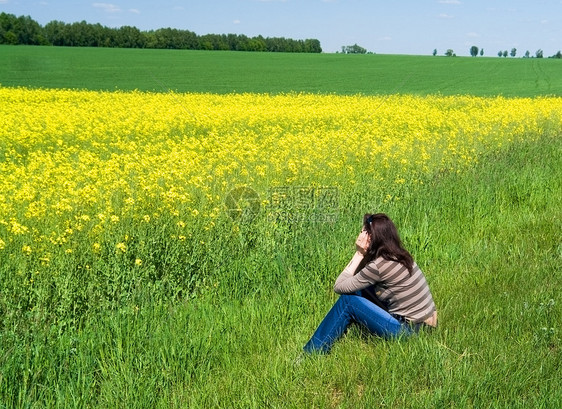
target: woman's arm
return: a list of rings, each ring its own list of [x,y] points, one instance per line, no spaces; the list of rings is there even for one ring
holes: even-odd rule
[[[366,231],[362,231],[359,235],[356,241],[356,251],[352,259],[338,277],[334,285],[334,292],[341,294],[345,294],[352,293],[369,286],[373,284],[360,275],[356,275],[358,269],[364,260],[364,258],[370,243],[370,237]]]

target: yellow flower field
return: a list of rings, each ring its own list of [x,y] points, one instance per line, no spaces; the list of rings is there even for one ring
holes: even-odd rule
[[[116,229],[125,220],[148,225],[163,216],[170,217],[187,232],[194,223],[209,230],[224,211],[224,197],[229,190],[238,186],[250,186],[262,193],[275,186],[336,186],[344,193],[359,183],[387,186],[419,182],[422,175],[441,170],[458,171],[475,163],[483,154],[517,141],[532,138],[560,129],[562,122],[562,98],[509,99],[505,98],[449,97],[383,96],[375,97],[298,94],[274,95],[243,94],[227,95],[129,92],[105,92],[14,88],[0,88],[0,251],[17,242],[23,255],[31,257],[39,247],[42,257],[49,246],[65,245],[77,231],[88,231],[94,251],[105,229]],[[127,252],[127,245],[125,239],[113,246],[116,252]]]

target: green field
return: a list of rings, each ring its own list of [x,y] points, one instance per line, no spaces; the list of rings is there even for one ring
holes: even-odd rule
[[[0,85],[57,88],[115,89],[132,90],[229,93],[236,92],[279,93],[291,91],[300,92],[373,95],[399,93],[456,95],[454,94],[521,96],[562,95],[562,61],[553,59],[481,57],[476,58],[419,56],[264,53],[158,50],[13,46],[0,46]]]
[[[440,170],[420,176],[420,182],[396,187],[401,200],[383,201],[375,183],[352,188],[335,224],[305,223],[274,227],[262,221],[240,225],[239,235],[194,233],[196,256],[181,254],[168,241],[175,225],[160,225],[143,231],[141,239],[158,243],[164,267],[180,270],[186,261],[209,276],[201,277],[197,292],[166,298],[167,282],[120,282],[130,272],[113,257],[106,263],[108,283],[100,292],[130,289],[84,311],[36,309],[22,300],[20,304],[7,292],[22,281],[17,274],[28,261],[0,252],[0,408],[398,408],[562,408],[562,383],[559,368],[562,357],[562,301],[559,288],[562,281],[562,132],[549,129],[484,156],[472,167],[457,171]],[[530,97],[561,94],[560,60],[362,55],[319,55],[1,46],[0,84],[4,87],[40,87],[225,93],[238,92],[283,93],[391,94],[398,93]],[[390,342],[366,335],[354,326],[329,355],[298,360],[301,349],[336,298],[332,282],[350,259],[359,225],[357,215],[376,210],[386,212],[397,222],[406,246],[426,273],[440,314],[440,327],[432,332]],[[29,288],[28,301],[47,294],[60,305],[75,305],[73,280],[81,282],[80,269],[60,273],[69,282],[54,289],[47,285]],[[84,265],[88,257],[74,253],[66,266]],[[202,238],[213,240],[208,253],[196,246]],[[43,154],[56,156],[56,146],[45,145]],[[233,221],[225,215],[221,229],[230,230]],[[69,160],[75,160],[81,151],[77,148]]]

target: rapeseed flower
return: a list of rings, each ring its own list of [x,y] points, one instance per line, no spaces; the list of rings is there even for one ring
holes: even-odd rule
[[[36,254],[50,253],[53,247],[68,246],[69,241],[87,240],[88,251],[101,252],[101,243],[121,241],[107,238],[112,230],[121,238],[126,231],[134,238],[135,228],[149,229],[168,220],[184,232],[215,230],[225,213],[223,200],[230,190],[239,186],[251,186],[261,193],[260,203],[266,207],[268,188],[280,186],[336,186],[343,196],[355,186],[366,183],[379,187],[382,201],[400,200],[396,191],[409,183],[420,183],[423,175],[438,171],[458,172],[477,163],[484,153],[496,151],[517,142],[559,132],[562,125],[562,97],[521,98],[454,96],[347,96],[304,94],[233,94],[227,95],[59,90],[0,87],[0,147],[3,154],[0,166],[0,249],[32,243]],[[117,253],[125,253],[134,242],[127,240],[116,245]],[[182,234],[178,239],[187,241],[190,235]]]
[[[116,244],[116,249],[123,253],[127,252],[128,247],[127,246],[125,243],[121,242]]]

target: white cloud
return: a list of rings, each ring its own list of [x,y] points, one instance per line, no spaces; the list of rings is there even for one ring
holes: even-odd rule
[[[10,0],[0,0],[0,4],[7,4],[9,1]]]
[[[233,24],[240,24],[241,22],[241,21],[237,19],[233,21]]]
[[[442,13],[437,16],[440,18],[446,19],[450,19],[454,18],[454,16],[444,13]]]
[[[457,0],[439,0],[438,3],[443,4],[449,4],[458,5],[462,4],[461,1]]]
[[[134,14],[141,14],[140,10],[136,9],[129,9],[128,11]]]
[[[478,33],[474,32],[470,32],[466,34],[469,37],[474,38],[478,38],[481,36]]]
[[[93,3],[92,6],[96,8],[102,9],[104,11],[108,13],[116,13],[121,11],[121,9],[116,5],[108,3]]]

